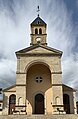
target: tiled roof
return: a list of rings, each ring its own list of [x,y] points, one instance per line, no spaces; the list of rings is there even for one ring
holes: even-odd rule
[[[34,25],[41,26],[46,26],[46,23],[38,16],[31,24],[31,26],[36,26]]]

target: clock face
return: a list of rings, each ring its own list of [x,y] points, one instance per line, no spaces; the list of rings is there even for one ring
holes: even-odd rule
[[[39,37],[35,39],[37,40],[35,41],[40,42],[41,40],[41,38]]]

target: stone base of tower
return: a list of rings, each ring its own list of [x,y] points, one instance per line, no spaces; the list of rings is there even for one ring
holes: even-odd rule
[[[21,105],[19,106],[15,106],[15,111],[14,109],[13,114],[27,114],[26,110],[26,106],[25,105]]]
[[[63,105],[53,105],[53,110],[52,110],[49,112],[45,111],[43,115],[47,115],[51,114],[55,115],[53,114],[59,114],[57,115],[62,114],[66,114],[66,113],[63,108]],[[21,106],[23,105],[19,106],[16,106],[14,111],[13,112],[14,116],[15,115],[19,114],[17,115],[21,114],[24,115],[22,114],[27,115],[33,115],[33,113],[31,112],[27,112],[26,107],[27,106]]]
[[[66,114],[66,112],[64,110],[63,105],[53,105],[53,114]]]

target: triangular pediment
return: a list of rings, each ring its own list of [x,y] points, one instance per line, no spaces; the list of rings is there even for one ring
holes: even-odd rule
[[[14,86],[11,86],[3,90],[3,92],[16,92],[16,85],[12,85]]]
[[[51,51],[47,49],[41,47],[37,47],[37,48],[31,50],[25,53],[28,53],[37,54],[38,53],[43,54],[46,53],[44,54],[51,53],[56,53],[53,51]]]
[[[16,52],[16,54],[56,54],[54,55],[58,54],[56,55],[62,55],[62,51],[57,50],[53,48],[47,46],[37,45],[33,45],[35,46],[31,46],[22,50]]]

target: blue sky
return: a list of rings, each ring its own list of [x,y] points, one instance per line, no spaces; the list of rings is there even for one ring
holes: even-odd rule
[[[6,87],[10,86],[15,83],[15,81],[16,73],[15,75],[16,69],[16,60],[15,51],[19,50],[28,46],[29,46],[30,40],[30,24],[37,16],[37,7],[39,4],[40,8],[40,16],[47,24],[47,38],[48,46],[58,49],[63,51],[62,62],[62,73],[63,71],[62,78],[62,82],[78,90],[78,0],[45,0],[45,3],[44,0],[0,0],[0,87]],[[78,91],[77,90],[77,95],[78,95]],[[78,96],[77,97],[78,100]]]
[[[72,12],[72,18],[74,25],[76,25],[78,21],[78,1],[76,0],[64,0],[65,3],[67,8],[68,12]]]

